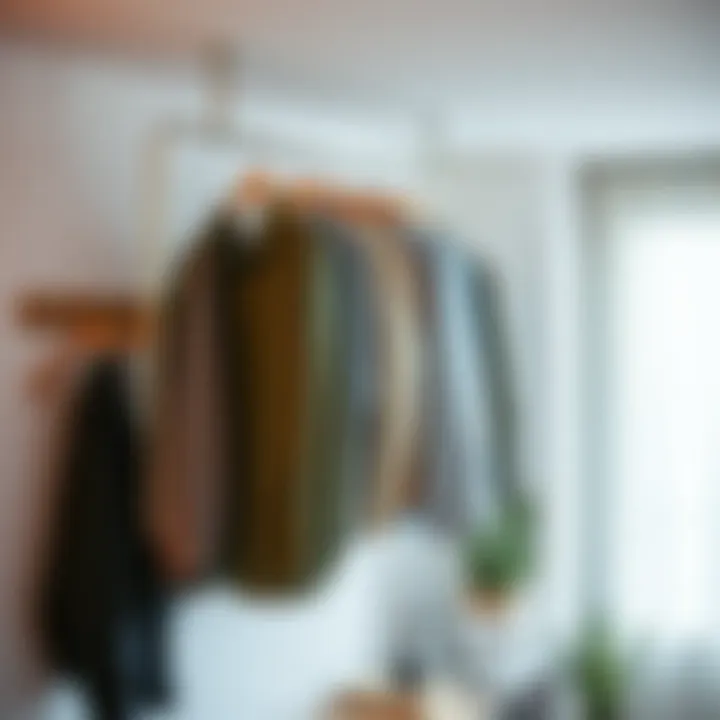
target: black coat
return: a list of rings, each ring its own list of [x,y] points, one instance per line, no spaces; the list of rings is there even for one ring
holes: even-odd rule
[[[84,684],[91,702],[93,719],[102,720],[124,720],[134,717],[143,705],[160,699],[163,689],[161,647],[162,600],[147,544],[141,529],[139,505],[141,459],[139,438],[133,422],[122,359],[106,358],[94,362],[83,381],[71,414],[67,443],[59,472],[61,484],[47,579],[43,591],[43,624],[47,649],[55,668],[75,676]]]

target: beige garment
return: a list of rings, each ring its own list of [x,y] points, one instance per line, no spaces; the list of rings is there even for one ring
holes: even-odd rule
[[[358,240],[368,254],[374,282],[373,295],[379,322],[380,342],[379,366],[381,403],[379,449],[375,482],[373,523],[385,523],[408,506],[415,450],[420,422],[421,400],[421,344],[420,285],[414,270],[409,249],[400,235],[389,228],[364,227],[360,230]]]

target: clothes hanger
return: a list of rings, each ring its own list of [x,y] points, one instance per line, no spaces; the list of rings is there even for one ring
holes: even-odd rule
[[[409,207],[407,200],[401,197],[364,190],[357,190],[343,187],[341,183],[322,181],[312,177],[283,178],[261,170],[254,170],[240,177],[227,199],[228,206],[244,211],[271,206],[275,203],[283,203],[299,213],[325,215],[348,222],[361,224],[371,222],[384,226],[397,224],[403,221]]]

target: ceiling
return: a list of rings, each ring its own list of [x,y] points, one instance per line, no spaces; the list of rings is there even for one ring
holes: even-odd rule
[[[720,3],[713,0],[544,0],[479,1],[475,0],[205,0],[0,0],[0,33],[131,53],[191,57],[211,39],[237,43],[242,49],[251,74],[269,84],[339,88],[425,104],[471,102],[475,97],[491,98],[512,92],[551,94],[554,86],[575,87],[580,94],[590,78],[596,87],[632,82],[661,91],[668,85],[720,83]]]

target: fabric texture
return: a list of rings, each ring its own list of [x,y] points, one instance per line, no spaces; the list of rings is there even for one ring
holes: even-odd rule
[[[309,583],[325,568],[355,522],[349,515],[350,467],[354,451],[348,438],[352,409],[353,356],[358,356],[350,316],[355,315],[359,267],[351,247],[337,235],[283,207],[276,207],[254,236],[237,228],[230,219],[217,220],[199,240],[177,274],[165,308],[155,458],[149,492],[149,520],[169,577],[187,583],[211,576],[232,577],[248,589],[271,592],[299,589]]]
[[[243,258],[242,269],[232,289],[231,322],[241,347],[241,365],[234,370],[240,374],[244,392],[237,404],[240,434],[233,439],[243,452],[241,464],[231,483],[242,487],[242,493],[247,499],[247,512],[243,512],[244,522],[236,522],[228,529],[241,531],[241,535],[231,546],[233,575],[250,588],[275,589],[299,582],[303,554],[299,508],[302,497],[299,475],[303,457],[304,400],[307,365],[305,325],[310,256],[303,228],[290,217],[278,214],[271,218],[257,246]]]
[[[353,249],[340,234],[316,219],[301,217],[288,209],[276,208],[257,243],[256,266],[246,272],[238,288],[237,305],[246,392],[239,405],[243,408],[245,434],[251,531],[238,545],[233,574],[247,586],[270,591],[307,587],[325,571],[352,530],[360,523],[349,508],[353,486],[352,447],[356,441],[352,428],[353,391],[351,378],[355,372],[359,349],[351,329],[353,318],[361,310],[356,306],[361,269]]]
[[[165,692],[163,649],[164,603],[150,548],[139,518],[141,459],[142,448],[130,409],[124,360],[108,357],[93,362],[73,405],[60,472],[57,514],[54,523],[49,563],[42,593],[42,627],[49,658],[55,668],[79,678],[87,688],[94,719],[100,720],[122,720],[135,717],[141,708],[163,700]]]
[[[512,376],[497,283],[494,275],[480,260],[459,246],[435,237],[426,231],[412,230],[412,238],[417,267],[423,282],[422,320],[425,362],[421,456],[418,462],[416,507],[433,522],[453,534],[469,533],[484,523],[492,523],[519,489],[518,483]]]
[[[372,285],[371,269],[366,257],[354,238],[352,230],[326,218],[312,218],[313,231],[324,245],[324,255],[331,261],[323,263],[327,293],[323,299],[316,291],[313,296],[326,310],[318,309],[316,316],[330,316],[325,337],[330,344],[325,355],[331,359],[328,368],[322,368],[320,363],[313,363],[313,373],[319,385],[314,397],[327,403],[321,414],[328,420],[327,426],[317,437],[317,450],[330,461],[327,471],[337,477],[336,528],[342,537],[354,536],[370,523],[372,515],[373,473],[377,456],[377,436],[380,396],[377,362],[378,340],[378,324],[371,299]],[[328,438],[337,444],[331,453],[327,453]]]
[[[145,514],[166,577],[175,584],[196,581],[218,571],[221,561],[222,529],[228,509],[224,501],[227,476],[237,472],[239,461],[234,414],[241,391],[239,387],[239,348],[230,310],[233,289],[238,280],[242,260],[241,237],[238,229],[225,219],[217,218],[175,268],[162,309],[158,330],[155,411],[151,466],[146,487]],[[234,522],[240,523],[239,513],[244,503],[236,498],[232,505]]]
[[[420,341],[419,287],[413,271],[413,260],[403,235],[395,229],[368,226],[356,229],[357,242],[367,256],[372,278],[371,293],[373,312],[377,318],[377,365],[378,389],[381,399],[378,415],[378,445],[372,492],[373,502],[372,520],[375,525],[390,522],[408,506],[412,485],[413,460],[418,440],[422,402],[422,357]]]
[[[505,500],[517,490],[514,413],[508,354],[494,274],[470,253],[427,232],[407,228],[347,227],[328,219],[301,217],[289,208],[276,207],[253,237],[226,219],[212,224],[182,265],[169,296],[163,330],[164,375],[158,400],[159,427],[149,498],[151,524],[168,576],[186,582],[219,575],[231,577],[247,588],[272,592],[304,587],[324,569],[346,537],[368,523],[388,521],[412,507],[455,535],[496,519]]]

